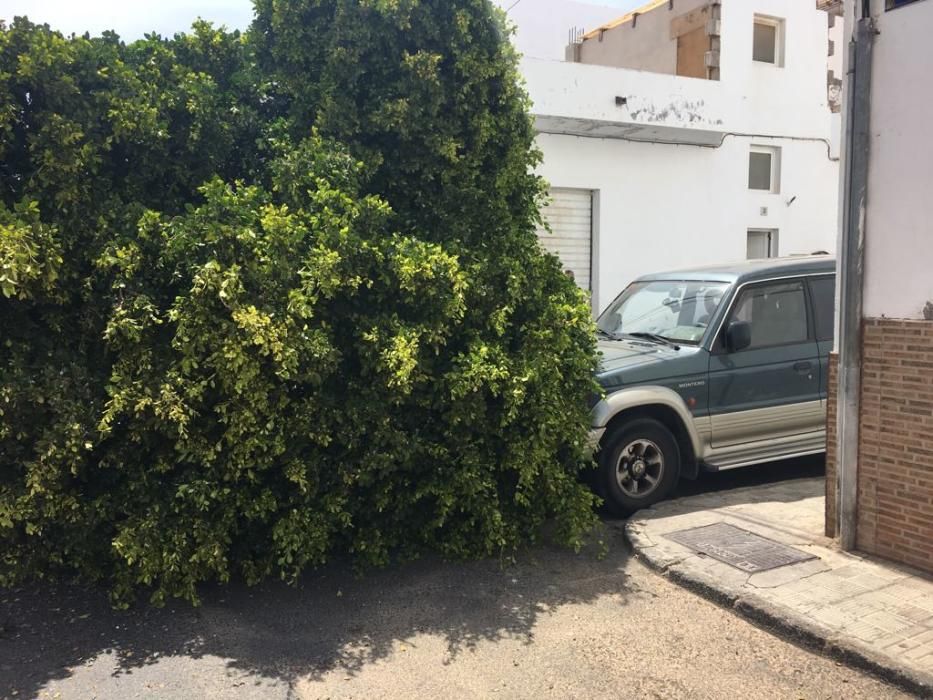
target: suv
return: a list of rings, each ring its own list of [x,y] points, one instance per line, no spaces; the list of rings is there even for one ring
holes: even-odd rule
[[[597,322],[602,360],[596,377],[606,394],[593,405],[591,441],[598,453],[597,489],[611,511],[624,516],[666,498],[681,477],[695,479],[701,470],[718,471],[825,451],[825,429],[828,357],[833,345],[835,261],[822,255],[757,261],[644,276],[631,283],[600,316]]]

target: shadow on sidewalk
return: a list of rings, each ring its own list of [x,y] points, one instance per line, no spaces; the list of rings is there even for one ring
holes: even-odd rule
[[[103,589],[40,585],[27,589],[0,591],[0,697],[34,698],[47,682],[70,677],[75,668],[109,652],[115,660],[114,677],[157,662],[162,657],[220,656],[228,667],[255,678],[290,682],[302,676],[318,677],[337,668],[349,676],[392,653],[393,645],[423,632],[445,638],[450,659],[479,643],[509,638],[532,641],[537,620],[559,606],[590,601],[609,594],[620,596],[622,605],[632,589],[623,568],[629,556],[620,529],[609,525],[605,534],[611,549],[602,560],[592,550],[579,554],[555,548],[539,547],[520,556],[517,564],[506,566],[494,561],[455,563],[428,561],[373,572],[360,579],[346,565],[333,565],[309,574],[295,587],[272,583],[250,588],[237,584],[205,590],[200,609],[175,602],[160,610],[143,605],[128,611],[112,611]]]

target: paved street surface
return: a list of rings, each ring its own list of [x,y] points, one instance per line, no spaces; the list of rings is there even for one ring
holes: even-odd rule
[[[821,455],[778,461],[751,467],[727,470],[716,473],[704,473],[695,481],[682,480],[672,497],[672,500],[694,495],[714,493],[762,485],[772,484],[806,478],[823,478],[825,474],[825,458]]]
[[[462,564],[423,562],[356,578],[344,567],[334,566],[307,576],[297,590],[280,585],[207,591],[200,610],[178,605],[161,610],[111,611],[103,594],[71,588],[0,592],[0,698],[378,698],[383,697],[626,698],[908,698],[880,681],[781,640],[654,573],[633,558],[624,543],[620,523],[608,523],[609,554],[603,559],[542,546],[525,555],[512,567],[493,561]]]
[[[640,556],[679,581],[760,620],[768,620],[824,648],[844,651],[848,658],[858,658],[869,666],[891,671],[917,684],[918,692],[933,695],[933,581],[918,572],[860,554],[841,553],[822,533],[824,521],[824,479],[810,478],[693,496],[664,503],[636,515],[627,525],[629,538]],[[722,537],[724,528],[729,539],[748,531],[787,546],[809,560],[755,573],[716,560],[730,540]],[[741,542],[741,564],[751,566],[755,557],[755,548]],[[684,545],[684,532],[694,537],[694,549]]]

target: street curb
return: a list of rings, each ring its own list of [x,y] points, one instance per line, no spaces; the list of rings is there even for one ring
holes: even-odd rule
[[[671,562],[655,555],[653,543],[643,534],[634,530],[639,521],[628,521],[624,529],[626,539],[636,556],[652,570],[685,588],[742,617],[756,625],[799,646],[824,655],[836,661],[866,672],[920,698],[933,698],[933,677],[905,667],[891,666],[892,660],[881,656],[853,641],[837,637],[820,625],[793,614],[753,594],[737,594],[717,585],[710,577],[694,571],[680,562]]]

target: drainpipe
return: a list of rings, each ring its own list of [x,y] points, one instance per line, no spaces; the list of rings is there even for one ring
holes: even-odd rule
[[[870,133],[869,129],[872,53],[875,31],[868,2],[856,2],[854,28],[849,47],[849,67],[847,73],[848,110],[846,123],[844,184],[842,213],[843,224],[838,265],[840,280],[839,368],[837,394],[837,530],[842,551],[855,549],[856,541],[860,388],[863,269]]]

